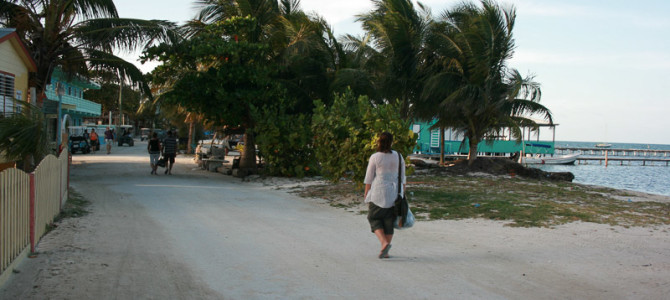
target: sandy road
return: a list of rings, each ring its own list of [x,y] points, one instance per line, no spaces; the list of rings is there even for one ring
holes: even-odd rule
[[[365,217],[331,207],[317,199],[304,199],[272,186],[199,170],[186,158],[179,159],[173,175],[150,176],[145,143],[137,143],[135,147],[115,147],[112,154],[74,155],[71,185],[91,201],[90,214],[81,218],[65,220],[38,245],[38,257],[24,261],[8,283],[0,289],[0,299],[396,299],[662,299],[670,293],[670,228],[624,228],[578,223],[553,229],[504,227],[502,223],[481,220],[421,222],[413,229],[396,233],[390,259],[377,259],[378,243],[369,230]]]

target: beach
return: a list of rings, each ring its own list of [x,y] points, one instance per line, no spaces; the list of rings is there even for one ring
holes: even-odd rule
[[[479,219],[420,221],[413,228],[396,232],[390,259],[377,259],[379,245],[360,209],[335,207],[332,199],[301,197],[298,192],[308,186],[322,183],[314,180],[251,177],[246,180],[201,170],[187,157],[179,157],[172,175],[150,176],[145,146],[114,148],[111,155],[74,155],[71,186],[91,201],[88,214],[79,218],[65,219],[39,243],[36,257],[24,260],[7,283],[0,288],[1,299],[325,299],[357,298],[386,299],[664,299],[670,291],[670,225],[624,227],[584,222],[575,222],[549,227],[510,227],[507,222]],[[668,201],[668,197],[638,193],[635,200]]]

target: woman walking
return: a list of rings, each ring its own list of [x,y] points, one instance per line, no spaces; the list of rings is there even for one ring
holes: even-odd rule
[[[156,175],[157,175],[156,170],[157,172],[158,162],[162,148],[161,144],[157,136],[156,132],[152,133],[152,137],[149,141],[148,146],[148,150],[150,157],[150,164],[152,169],[151,174]]]
[[[388,258],[394,231],[393,223],[396,217],[394,203],[399,193],[403,193],[406,181],[405,174],[405,166],[404,159],[395,151],[391,150],[393,139],[392,134],[385,132],[380,135],[377,145],[377,152],[370,157],[364,182],[365,184],[365,203],[369,203],[368,218],[372,231],[380,241],[381,245],[381,249],[378,258]],[[398,186],[398,179],[399,175],[402,182],[402,186]]]

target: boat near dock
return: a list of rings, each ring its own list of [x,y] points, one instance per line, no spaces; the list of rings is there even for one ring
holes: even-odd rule
[[[519,163],[524,164],[541,164],[564,165],[574,165],[580,155],[575,153],[575,154],[562,155],[548,156],[540,156],[538,155],[534,156],[528,155],[524,157],[520,157]]]

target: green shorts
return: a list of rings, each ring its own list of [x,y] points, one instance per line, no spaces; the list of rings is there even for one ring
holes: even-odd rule
[[[373,232],[378,229],[383,229],[385,235],[390,235],[394,234],[394,228],[393,223],[396,217],[395,209],[394,207],[386,208],[382,208],[371,202],[369,203],[368,220],[371,227],[371,231]]]

